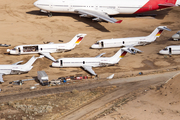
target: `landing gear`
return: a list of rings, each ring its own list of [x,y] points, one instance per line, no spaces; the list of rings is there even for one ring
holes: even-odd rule
[[[48,17],[52,17],[52,13],[48,13]]]

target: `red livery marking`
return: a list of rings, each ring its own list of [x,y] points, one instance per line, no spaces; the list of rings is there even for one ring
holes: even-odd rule
[[[169,7],[171,6],[166,5],[168,6],[162,5],[159,4],[175,4],[177,0],[149,0],[146,4],[134,13],[135,14],[144,12],[153,10],[165,8]]]
[[[163,31],[164,30],[160,30],[156,35],[156,36],[160,36]]]
[[[127,53],[125,50],[121,55],[120,58],[123,58]]]
[[[80,37],[76,42],[76,44],[80,43],[83,38],[84,37]]]
[[[123,21],[121,20],[120,20],[115,23],[121,23]]]

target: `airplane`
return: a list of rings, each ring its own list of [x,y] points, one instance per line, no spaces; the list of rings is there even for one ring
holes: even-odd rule
[[[75,46],[80,44],[80,43],[86,35],[87,34],[77,34],[70,42],[66,43],[59,44],[55,44],[51,42],[47,44],[43,44],[27,45],[23,45],[17,46],[12,49],[7,49],[7,52],[11,53],[9,54],[14,54],[18,55],[23,54],[29,54],[38,53],[43,55],[53,61],[57,61],[49,54],[51,53],[58,52],[62,52],[69,51],[75,47]]]
[[[40,12],[48,13],[48,16],[51,17],[52,15],[51,11],[52,12],[69,13],[75,13],[80,14],[80,17],[95,17],[95,18],[91,20],[98,21],[102,21],[102,20],[113,23],[121,23],[122,21],[123,20],[119,20],[119,21],[109,16],[109,15],[126,14],[136,14],[148,11],[150,11],[164,8],[176,6],[180,6],[180,0],[134,0],[84,0],[86,1],[78,0],[37,0],[34,4],[36,7],[40,9]]]
[[[163,49],[159,51],[159,54],[166,54],[170,55],[175,54],[180,54],[180,45],[170,45],[172,46],[168,46]]]
[[[106,53],[103,53],[95,57],[76,58],[61,58],[56,61],[52,63],[52,67],[81,67],[85,70],[89,72],[91,74],[97,76],[97,75],[92,69],[92,67],[100,67],[114,65],[118,63],[120,59],[121,59],[125,56],[127,52],[132,53],[134,52],[131,50],[137,50],[135,51],[141,52],[140,50],[133,47],[123,47],[125,48],[121,48],[114,56],[110,57],[100,57]]]
[[[172,36],[173,40],[179,40],[180,38],[180,31],[177,32],[177,33]]]
[[[105,48],[120,47],[125,46],[134,46],[143,45],[150,44],[150,43],[155,41],[156,39],[156,38],[160,37],[160,36],[164,29],[165,30],[171,31],[170,29],[165,26],[158,26],[150,35],[142,37],[133,37],[125,38],[105,39],[97,41],[96,43],[91,46],[91,48],[96,48],[100,49]]]
[[[20,65],[18,65],[24,61],[20,61],[11,65],[0,65],[0,81],[1,83],[4,82],[3,79],[3,77],[1,76],[11,74],[17,74],[26,73],[30,71],[33,67],[32,64],[39,58],[41,58],[45,56],[35,57],[33,56],[27,63]]]

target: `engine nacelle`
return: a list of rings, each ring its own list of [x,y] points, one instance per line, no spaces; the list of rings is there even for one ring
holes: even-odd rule
[[[95,18],[91,20],[101,22],[103,20],[99,18]]]
[[[48,11],[42,10],[40,8],[40,12],[47,13],[48,13]]]

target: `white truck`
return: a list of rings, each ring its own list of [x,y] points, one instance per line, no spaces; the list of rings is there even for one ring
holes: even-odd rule
[[[39,81],[43,86],[48,85],[49,85],[49,81],[47,80],[49,80],[48,76],[45,71],[38,71],[37,73],[38,77],[37,75]]]

